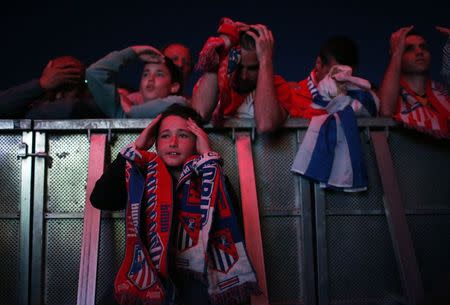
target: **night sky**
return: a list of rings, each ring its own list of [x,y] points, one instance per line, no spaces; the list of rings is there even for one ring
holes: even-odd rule
[[[63,55],[72,55],[80,59],[88,65],[113,50],[119,50],[131,45],[148,44],[159,47],[171,42],[180,42],[188,45],[196,56],[207,38],[215,33],[219,19],[223,16],[249,23],[264,23],[272,30],[276,40],[275,67],[276,72],[291,81],[303,79],[310,72],[322,41],[333,35],[347,35],[356,41],[360,49],[360,66],[355,74],[368,79],[375,84],[379,84],[388,60],[389,37],[392,32],[400,27],[412,24],[427,38],[433,55],[432,77],[438,79],[441,60],[441,50],[446,38],[433,28],[437,25],[450,27],[450,5],[443,1],[398,2],[385,0],[368,3],[364,1],[310,1],[313,3],[279,1],[275,4],[264,5],[259,1],[249,1],[241,3],[202,1],[141,1],[137,4],[123,1],[121,6],[110,3],[103,7],[99,4],[88,5],[78,1],[41,2],[32,4],[20,2],[2,5],[0,25],[2,41],[0,64],[3,74],[0,84],[0,91],[39,76],[49,59]],[[136,88],[140,73],[139,64],[126,68],[121,75],[121,83]],[[198,74],[187,87],[189,92]]]

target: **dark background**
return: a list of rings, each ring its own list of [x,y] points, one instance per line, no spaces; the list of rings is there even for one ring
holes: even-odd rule
[[[2,41],[0,64],[2,75],[0,83],[0,91],[39,76],[49,59],[62,55],[72,55],[89,64],[102,57],[111,51],[138,44],[148,44],[159,47],[171,42],[180,42],[188,45],[196,57],[206,38],[215,34],[219,19],[223,16],[249,23],[264,23],[273,31],[276,42],[275,71],[291,81],[304,79],[311,69],[321,43],[331,35],[344,34],[354,39],[360,47],[360,65],[357,74],[379,85],[388,60],[389,37],[392,32],[400,27],[413,24],[427,37],[433,55],[432,68],[432,77],[438,80],[441,60],[441,50],[446,38],[433,28],[437,25],[450,27],[450,11],[448,1],[390,1],[384,0],[375,2],[355,1],[307,1],[299,2],[278,1],[268,4],[258,1],[236,2],[200,1],[142,1],[138,2],[124,1],[120,4],[95,2],[88,4],[77,1],[68,1],[31,3],[21,2],[2,4],[0,25]],[[138,64],[126,68],[120,79],[123,84],[136,88],[140,73]],[[197,74],[188,86],[190,91]]]

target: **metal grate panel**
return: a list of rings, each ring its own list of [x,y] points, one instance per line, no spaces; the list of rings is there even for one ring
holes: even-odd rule
[[[302,237],[299,235],[301,222],[299,217],[266,217],[261,219],[261,232],[263,240],[267,282],[270,302],[274,304],[298,304],[302,303],[303,294],[302,287],[302,279],[303,273],[301,269],[301,262],[303,258],[301,249]]]
[[[113,294],[114,284],[114,280],[124,256],[125,246],[125,222],[123,218],[119,219],[103,218],[101,223],[100,238],[100,244],[98,258],[97,288],[96,299],[96,304],[116,304]]]
[[[114,133],[114,135],[111,142],[110,141],[111,160],[115,159],[117,155],[121,150],[123,148],[129,144],[134,142],[139,135],[139,131],[135,133]]]
[[[21,160],[17,159],[20,144],[22,141],[22,135],[12,134],[0,134],[0,169],[1,167],[0,176],[1,185],[0,198],[0,213],[17,213],[19,210],[20,202],[21,180]]]
[[[449,173],[450,167],[450,142],[434,139],[429,136],[423,135],[413,131],[405,130],[399,130],[390,134],[389,140],[394,162],[406,208],[450,208],[450,177]]]
[[[20,255],[19,250],[19,220],[13,219],[0,219],[0,268],[1,272],[0,281],[0,304],[18,304],[19,282],[19,266],[20,262],[19,259]]]
[[[226,174],[231,183],[236,194],[240,197],[239,172],[237,166],[236,153],[235,148],[235,144],[230,133],[220,133],[216,132],[214,133],[209,133],[209,137],[211,145],[211,149],[220,153],[224,161],[224,167],[223,165],[225,176]]]
[[[49,154],[53,158],[52,167],[48,169],[48,205],[47,210],[49,213],[56,212],[60,213],[71,212],[83,212],[84,210],[89,152],[89,140],[86,134],[78,135],[69,135],[50,135],[48,140]]]
[[[297,150],[296,131],[287,130],[283,130],[283,134],[278,134],[277,136],[269,137],[258,136],[253,144],[253,151],[257,189],[259,202],[260,207],[265,209],[282,210],[289,210],[299,207],[295,197],[297,187],[294,175],[290,170]]]
[[[329,212],[330,211],[349,210],[374,210],[372,209],[384,210],[383,201],[383,192],[380,179],[375,155],[371,143],[367,143],[367,137],[365,134],[361,134],[361,141],[368,177],[368,191],[352,193],[336,191],[326,191],[325,194]]]
[[[46,223],[45,265],[44,263],[45,273],[44,304],[76,304],[79,273],[83,219],[49,219]]]
[[[416,255],[418,262],[425,292],[432,295],[438,294],[440,290],[446,291],[448,300],[450,300],[449,284],[450,278],[450,215],[411,215],[407,218],[415,249]]]
[[[387,222],[385,216],[359,216],[327,216],[327,223],[329,283],[329,291],[330,299],[334,301],[342,299],[350,300],[357,299],[379,298],[388,295],[400,295],[401,288]]]

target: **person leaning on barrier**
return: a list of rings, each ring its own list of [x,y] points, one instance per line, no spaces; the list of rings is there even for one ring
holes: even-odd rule
[[[274,38],[272,32],[263,24],[249,25],[232,21],[227,18],[223,18],[219,27],[219,37],[210,37],[206,42],[199,56],[197,68],[205,72],[197,83],[193,92],[192,105],[202,116],[206,120],[212,119],[212,123],[220,125],[224,116],[242,118],[254,118],[257,130],[261,132],[273,131],[281,125],[287,117],[287,112],[284,108],[290,99],[290,90],[286,81],[278,75],[274,75],[273,67]]]
[[[357,44],[351,39],[344,36],[335,36],[328,39],[321,47],[313,69],[308,77],[297,83],[290,83],[292,90],[292,102],[289,107],[289,113],[291,117],[298,117],[310,119],[315,116],[327,114],[328,112],[326,108],[319,105],[321,102],[315,102],[317,99],[322,97],[318,89],[321,81],[325,79],[334,66],[346,66],[346,73],[353,74],[358,65],[359,58]],[[358,93],[353,95],[352,106],[358,115],[357,111],[361,103],[367,105],[375,103],[377,107],[366,107],[370,110],[368,116],[376,116],[378,112],[378,101],[375,93],[370,88],[370,83],[369,86],[356,87],[360,91],[353,91],[347,90],[349,94]],[[352,84],[352,81],[346,81],[342,80],[338,88]],[[336,77],[332,77],[336,82]]]
[[[85,65],[79,60],[71,56],[61,56],[50,60],[44,69],[39,79],[34,79],[27,83],[10,88],[0,93],[0,117],[7,119],[64,119],[93,118],[104,117],[98,108],[88,90],[84,80],[85,70]]]
[[[226,180],[221,167],[222,160],[218,154],[211,151],[208,136],[201,126],[202,118],[191,108],[179,105],[172,105],[150,123],[141,133],[134,143],[125,147],[96,183],[90,198],[94,207],[107,210],[126,209],[126,248],[124,260],[115,279],[115,295],[119,304],[192,304],[198,305],[215,303],[228,304],[241,304],[253,293],[258,293],[255,274],[247,257],[241,234]],[[148,151],[155,143],[156,153]]]
[[[450,103],[447,90],[443,85],[430,79],[429,75],[431,60],[431,55],[424,37],[413,30],[414,26],[402,27],[391,35],[390,44],[390,60],[378,93],[381,100],[381,115],[386,116],[391,116],[396,120],[402,123],[407,127],[427,133],[439,138],[449,138]]]
[[[96,103],[109,118],[151,118],[155,117],[169,106],[173,104],[178,104],[187,105],[187,100],[181,94],[183,79],[180,69],[168,58],[163,55],[160,51],[153,46],[133,46],[120,51],[115,51],[91,65],[86,72],[86,76],[89,88],[93,95]],[[117,76],[121,68],[128,63],[138,59],[142,60],[145,63],[140,81],[140,85],[138,94],[121,95],[118,87],[116,81]]]

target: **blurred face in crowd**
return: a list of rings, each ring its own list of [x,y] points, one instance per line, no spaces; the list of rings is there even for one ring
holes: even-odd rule
[[[430,66],[431,57],[426,41],[420,36],[415,35],[411,35],[406,37],[405,44],[405,50],[402,56],[402,72],[408,74],[421,74],[428,73]]]
[[[319,55],[316,60],[315,69],[315,81],[318,83],[327,75],[332,67],[339,64],[333,56],[328,57],[328,62],[325,64]]]
[[[167,97],[169,95],[174,94],[178,91],[179,87],[179,83],[172,83],[171,75],[169,69],[162,63],[147,63],[144,68],[141,78],[140,85],[140,90],[145,101],[154,100],[154,99]]]
[[[183,75],[183,80],[184,78],[185,82],[190,75],[192,71],[192,61],[190,52],[188,48],[180,44],[172,44],[167,47],[164,51],[164,55],[172,60],[175,65],[179,67],[182,71]]]
[[[235,75],[233,82],[233,87],[237,92],[242,93],[248,93],[252,91],[256,88],[259,69],[259,64],[257,56],[255,50],[251,50],[241,49],[241,61]]]
[[[163,160],[168,167],[179,167],[183,165],[185,161],[195,153],[196,149],[196,136],[188,130],[187,124],[187,120],[181,117],[173,115],[169,115],[161,121],[156,143],[156,149],[158,154]]]

